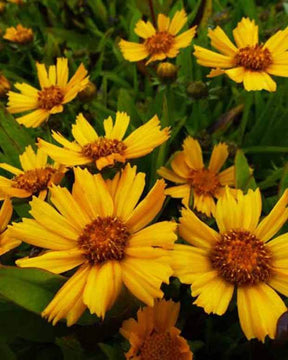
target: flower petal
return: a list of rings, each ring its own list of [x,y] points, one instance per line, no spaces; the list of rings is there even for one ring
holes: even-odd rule
[[[226,55],[230,56],[234,56],[235,54],[238,50],[237,48],[231,41],[222,29],[218,26],[213,30],[208,28],[208,36],[211,40],[211,45],[223,54]]]
[[[242,20],[238,23],[237,27],[233,30],[233,35],[238,48],[242,48],[248,46],[253,46],[257,44],[258,44],[258,26],[256,25],[254,20],[250,20],[249,18],[242,18]]]

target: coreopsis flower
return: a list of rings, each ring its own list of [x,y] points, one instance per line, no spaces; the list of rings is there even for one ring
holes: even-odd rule
[[[105,132],[105,136],[99,136],[96,131],[89,123],[81,113],[76,117],[76,122],[72,127],[72,133],[76,142],[71,142],[66,139],[59,133],[52,132],[53,138],[64,147],[61,147],[51,144],[39,138],[38,144],[39,148],[43,149],[52,159],[68,166],[82,165],[86,164],[95,163],[96,167],[100,170],[107,166],[113,165],[117,162],[123,163],[130,159],[139,158],[153,151],[153,149],[165,142],[169,137],[169,128],[160,129],[160,121],[156,115],[149,121],[131,133],[127,138],[123,139],[129,125],[130,117],[124,112],[116,112],[116,119],[114,125],[111,117],[107,118],[103,123]]]
[[[40,149],[35,153],[31,146],[27,146],[24,152],[19,157],[20,162],[22,169],[20,169],[6,163],[0,163],[0,167],[14,175],[11,179],[0,175],[0,199],[6,196],[12,197],[23,198],[29,197],[33,195],[37,195],[45,200],[49,185],[60,183],[66,171],[65,166],[57,164],[52,165],[47,162],[47,155]]]
[[[224,143],[220,143],[214,146],[210,160],[209,165],[205,166],[203,162],[202,151],[198,141],[189,136],[184,140],[183,147],[183,151],[177,152],[171,162],[171,170],[165,167],[161,167],[158,171],[159,175],[170,181],[174,182],[179,185],[166,189],[166,194],[176,198],[182,198],[185,205],[188,205],[192,190],[194,200],[193,207],[197,210],[209,216],[213,215],[215,211],[215,198],[220,198],[225,191],[225,185],[235,186],[235,167],[232,166],[220,172],[228,156],[228,146]]]
[[[259,189],[255,191],[249,190],[245,196],[239,191],[236,198],[228,187],[225,195],[218,200],[216,207],[215,218],[219,230],[215,231],[203,222],[189,209],[184,209],[180,220],[179,235],[191,245],[180,244],[174,247],[173,256],[173,263],[175,274],[183,283],[191,284],[192,297],[197,297],[194,304],[203,308],[205,312],[221,315],[225,313],[236,289],[238,312],[241,327],[247,339],[257,338],[264,342],[266,335],[275,339],[277,321],[282,314],[287,311],[287,307],[276,291],[288,297],[288,233],[272,238],[281,228],[288,218],[288,190],[286,190],[270,213],[259,223],[262,208],[261,195]]]
[[[82,63],[79,67],[76,72],[68,82],[68,59],[64,58],[57,58],[57,65],[49,66],[48,73],[44,64],[36,63],[38,77],[41,88],[41,91],[25,83],[16,83],[14,86],[21,92],[20,94],[12,91],[8,93],[9,100],[8,105],[8,111],[13,114],[31,111],[27,114],[17,118],[16,119],[19,124],[23,124],[27,127],[37,127],[47,120],[51,114],[59,113],[63,111],[63,105],[74,99],[80,91],[84,89],[88,82],[87,71]]]
[[[13,207],[10,199],[6,197],[3,203],[2,204],[0,211],[0,255],[2,255],[21,244],[21,241],[18,240],[11,237],[10,234],[9,230],[7,229],[7,225],[8,225],[11,219],[13,211]]]
[[[11,42],[17,43],[20,44],[25,44],[29,43],[33,41],[34,35],[32,29],[24,27],[20,24],[19,24],[15,27],[11,27],[7,28],[5,33],[3,36],[3,38]]]
[[[160,289],[162,282],[168,283],[172,270],[170,265],[171,259],[171,250],[177,237],[175,233],[177,223],[164,221],[148,225],[161,210],[165,197],[164,190],[166,182],[158,180],[145,198],[139,201],[145,185],[145,173],[136,173],[136,168],[127,164],[123,171],[116,174],[112,180],[104,180],[101,174],[92,175],[87,169],[75,168],[75,182],[71,193],[65,188],[58,186],[52,186],[50,200],[53,206],[36,197],[32,199],[30,212],[34,219],[24,219],[22,223],[14,224],[11,228],[13,236],[33,245],[48,249],[40,256],[17,260],[17,266],[42,268],[55,273],[61,273],[78,267],[77,271],[66,282],[43,312],[42,315],[55,324],[62,318],[66,318],[68,327],[76,322],[86,308],[104,319],[106,311],[112,307],[120,292],[123,284],[129,289],[132,294],[149,306],[153,306],[155,298],[162,298],[163,293]]]
[[[193,355],[186,340],[180,336],[180,330],[175,327],[180,309],[180,303],[176,303],[172,301],[160,300],[161,301],[156,301],[153,307],[145,307],[137,311],[137,321],[132,318],[123,322],[120,332],[130,343],[131,346],[129,351],[126,355],[126,359],[135,360],[192,360]]]
[[[143,20],[139,20],[136,24],[134,31],[140,37],[144,39],[143,43],[137,43],[131,42],[121,39],[119,45],[125,59],[132,62],[142,60],[149,57],[146,66],[151,62],[158,60],[162,60],[166,58],[173,58],[177,56],[179,52],[179,49],[188,47],[196,33],[196,26],[188,30],[177,36],[187,21],[187,15],[183,9],[176,12],[171,20],[163,14],[158,14],[157,26],[156,30],[150,21],[144,22]]]
[[[276,91],[276,84],[270,75],[282,76],[287,77],[288,53],[287,51],[288,47],[287,43],[288,39],[288,27],[284,30],[280,30],[263,44],[259,43],[258,34],[258,27],[254,21],[244,17],[233,31],[236,47],[230,40],[221,28],[218,25],[215,30],[209,29],[208,34],[211,40],[211,45],[218,50],[221,54],[211,51],[199,46],[195,46],[195,55],[199,64],[203,66],[214,68],[207,77],[213,77],[225,73],[235,82],[244,84],[244,88],[248,91],[264,89],[270,91]]]

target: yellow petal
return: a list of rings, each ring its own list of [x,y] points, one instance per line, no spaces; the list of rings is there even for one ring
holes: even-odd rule
[[[175,41],[175,45],[177,49],[181,48],[185,48],[189,46],[191,43],[191,42],[195,35],[197,26],[194,26],[194,27],[184,32],[180,35],[176,36]],[[171,57],[170,55],[169,57]]]
[[[231,300],[235,286],[221,279],[218,275],[217,271],[214,270],[209,272],[199,275],[193,282],[191,286],[192,296],[197,296],[197,298],[194,302],[197,306],[202,307],[207,314],[213,313],[219,315],[223,315],[226,311]]]
[[[194,199],[193,208],[197,209],[197,211],[201,212],[207,216],[209,217],[214,216],[216,208],[215,202],[213,196],[204,194],[196,194],[198,193],[194,191]]]
[[[134,62],[135,61],[139,61],[147,57],[149,54],[146,48],[143,44],[133,43],[135,42],[129,42],[122,39],[120,40],[119,46],[121,50],[123,56],[126,60]]]
[[[213,149],[209,164],[209,169],[215,173],[218,173],[224,164],[227,159],[229,154],[228,151],[228,146],[224,143],[220,143],[216,145],[215,145]]]
[[[81,112],[77,117],[76,119],[76,123],[72,125],[72,132],[73,136],[78,143],[82,146],[86,145],[86,144],[95,142],[98,138],[98,134],[86,119]]]
[[[48,77],[47,70],[46,71],[46,66],[44,64],[36,63],[37,73],[40,85],[43,90],[44,87],[48,87],[51,86],[51,83]]]
[[[168,32],[173,35],[176,35],[183,27],[186,23],[187,21],[187,17],[186,13],[182,8],[180,11],[176,11],[176,12],[171,21]]]
[[[203,162],[202,151],[200,145],[198,141],[189,136],[184,140],[183,147],[183,149],[185,157],[185,160],[188,166],[192,169],[202,169],[204,166]]]
[[[23,173],[23,171],[11,165],[4,163],[0,163],[0,168],[1,168],[15,175],[19,175]]]
[[[273,273],[271,277],[268,282],[268,284],[280,293],[287,297],[288,295],[288,276],[287,261],[287,257],[285,262],[283,258],[282,264],[284,264],[285,268],[277,268],[273,267]]]
[[[63,88],[67,85],[68,79],[68,59],[66,58],[57,58],[56,70],[57,76],[57,84],[58,86]]]
[[[273,267],[279,268],[286,269],[288,270],[288,233],[285,233],[268,242],[266,246],[271,250],[273,259]]]
[[[274,290],[264,283],[247,287],[239,287],[237,291],[237,301],[240,324],[243,331],[248,340],[256,338],[264,342],[267,334],[271,339],[275,339],[277,322],[279,318],[287,309],[284,303]]]
[[[259,26],[255,25],[255,21],[248,18],[242,18],[242,20],[238,23],[237,27],[233,30],[233,35],[238,48],[242,48],[248,46],[253,46],[257,44],[258,44],[258,27]]]
[[[1,233],[0,238],[0,256],[13,249],[17,247],[21,244],[21,241],[16,239],[11,236],[11,233],[9,229]]]
[[[288,190],[285,191],[274,207],[271,211],[261,222],[258,226],[255,232],[256,237],[261,240],[265,242],[273,237],[280,229],[287,220],[288,216],[288,207],[287,209],[288,201]]]
[[[36,164],[36,154],[33,149],[31,145],[30,145],[26,147],[24,152],[19,156],[19,159],[23,170],[26,171],[34,169],[37,167]]]
[[[50,117],[48,116],[50,115],[48,111],[43,109],[38,109],[26,115],[16,118],[16,120],[19,124],[23,124],[24,126],[29,127],[35,128],[39,126]]]
[[[186,179],[179,176],[175,173],[167,168],[163,166],[157,170],[157,173],[162,177],[170,181],[177,183],[185,183],[186,181]]]
[[[210,249],[212,245],[216,243],[219,239],[219,234],[203,222],[189,209],[183,208],[182,211],[182,217],[180,218],[179,233],[182,238],[194,246],[199,247],[205,249]]]
[[[224,170],[218,174],[218,178],[221,184],[224,185],[235,185],[236,177],[235,170],[235,166],[232,166]]]
[[[266,90],[270,92],[275,92],[276,90],[276,84],[272,79],[266,72],[262,71],[252,71],[246,70],[244,73],[244,77],[243,84],[244,82],[244,87],[247,91]]]
[[[211,45],[225,55],[232,56],[236,55],[235,54],[238,50],[225,33],[218,25],[214,30],[210,29],[208,29],[208,36],[211,40]]]
[[[57,293],[55,296],[42,313],[42,317],[48,318],[46,319],[54,325],[62,318],[67,318],[67,326],[70,326],[76,323],[86,308],[82,300],[82,296],[87,279],[90,269],[91,268],[87,266],[83,266],[68,280],[66,282]]]
[[[163,300],[156,301],[154,307],[153,306],[154,320],[154,327],[160,332],[165,332],[176,324],[180,310],[180,302],[176,303],[171,300],[165,301],[167,300],[161,299]]]
[[[89,309],[91,314],[95,313],[99,317],[104,318],[107,311],[112,307],[120,292],[122,286],[122,282],[121,267],[117,261],[106,261],[103,265],[99,266],[94,266],[92,267],[88,276],[87,282],[83,296],[83,300]]]
[[[13,211],[13,207],[10,199],[8,198],[6,198],[3,203],[1,207],[0,214],[0,235],[5,230],[12,216]]]
[[[168,17],[165,15],[160,13],[158,16],[157,23],[159,33],[160,32],[164,31],[168,31],[169,25],[170,25],[170,21],[169,17]]]
[[[269,50],[272,54],[273,58],[287,50],[288,48],[287,42],[288,38],[288,27],[287,27],[283,30],[279,31],[268,39],[264,45],[264,48],[268,48]]]
[[[217,53],[206,49],[202,47],[194,45],[195,50],[194,54],[197,59],[197,63],[203,66],[209,67],[222,68],[228,68],[233,67],[234,63],[233,57],[220,54]]]
[[[154,27],[150,21],[144,22],[143,20],[139,20],[136,24],[134,31],[138,36],[144,39],[146,39],[154,35],[156,31]]]
[[[225,74],[227,74],[229,78],[238,83],[240,83],[244,81],[244,78],[246,70],[242,67],[235,67],[237,68],[228,69],[230,70],[225,70]]]
[[[143,228],[152,221],[157,214],[158,214],[161,209],[165,199],[164,191],[165,187],[165,182],[162,180],[157,180],[153,187],[147,195],[136,207],[130,215],[127,220],[126,224],[132,234],[133,233]]]
[[[127,130],[128,126],[130,122],[130,118],[127,113],[117,111],[116,116],[115,124],[111,132],[107,138],[122,140]]]

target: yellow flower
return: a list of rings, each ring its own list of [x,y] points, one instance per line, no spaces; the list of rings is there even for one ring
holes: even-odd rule
[[[208,36],[210,37],[212,46],[221,52],[221,55],[196,45],[194,54],[197,58],[197,62],[201,65],[214,68],[207,77],[213,77],[225,73],[235,82],[244,84],[244,88],[248,91],[264,89],[270,91],[276,91],[276,84],[269,75],[273,75],[287,77],[288,73],[287,69],[288,63],[288,47],[287,43],[288,39],[288,27],[284,30],[280,30],[263,44],[259,44],[258,35],[258,27],[254,21],[244,17],[233,31],[233,35],[237,46],[232,43],[222,29],[218,26],[213,30],[208,30]]]
[[[13,27],[7,28],[5,33],[3,36],[3,38],[9,41],[21,44],[26,44],[33,41],[33,39],[34,35],[32,29],[23,27],[20,23],[15,27]]]
[[[129,125],[130,117],[124,112],[117,112],[114,126],[111,116],[104,121],[105,136],[99,136],[95,130],[89,123],[82,114],[77,115],[76,123],[72,126],[72,134],[77,142],[71,142],[66,139],[59,133],[52,132],[53,138],[64,147],[63,148],[49,143],[43,140],[39,139],[38,146],[49,155],[52,159],[68,166],[82,165],[91,163],[95,163],[97,168],[100,170],[107,166],[114,165],[115,162],[125,163],[127,159],[132,159],[144,156],[152,151],[156,147],[160,145],[169,138],[169,128],[160,129],[160,121],[156,115],[149,121],[131,133],[127,138],[123,140],[125,134]]]
[[[6,197],[1,207],[0,212],[0,255],[2,255],[21,244],[21,241],[15,239],[10,236],[10,232],[7,228],[7,226],[10,221],[12,216],[13,210],[12,204],[10,199]]]
[[[226,185],[234,186],[235,182],[235,167],[232,166],[220,172],[228,156],[228,147],[224,142],[214,146],[208,167],[204,166],[202,155],[202,151],[198,141],[189,136],[184,140],[183,147],[183,151],[177,152],[174,157],[171,163],[172,170],[162,166],[158,171],[159,175],[170,181],[181,184],[166,190],[166,194],[176,198],[183,198],[184,205],[188,205],[191,191],[193,191],[194,202],[192,206],[199,211],[209,216],[213,215],[215,211],[215,203],[214,198],[218,198],[222,196],[225,190]]]
[[[43,200],[46,197],[49,185],[60,183],[66,171],[64,166],[56,164],[52,165],[47,162],[47,155],[40,149],[35,153],[31,146],[27,146],[24,152],[19,157],[22,170],[10,165],[6,163],[0,163],[0,168],[1,168],[13,174],[15,176],[11,179],[1,176],[0,177],[0,199],[6,196],[12,197],[23,198],[38,194]]]
[[[36,63],[38,77],[41,88],[41,91],[25,83],[16,83],[15,87],[20,90],[21,94],[11,91],[8,94],[9,98],[8,107],[8,111],[13,114],[35,110],[27,114],[16,119],[18,123],[23,124],[27,127],[37,127],[49,118],[50,114],[55,114],[63,111],[63,105],[74,99],[80,91],[84,89],[88,82],[87,71],[82,63],[68,83],[68,60],[65,58],[57,58],[57,65],[49,66],[48,73],[44,64]]]
[[[137,322],[132,318],[123,322],[120,332],[130,343],[131,347],[129,351],[126,355],[126,359],[137,360],[192,360],[193,355],[186,340],[180,336],[180,330],[175,327],[180,309],[180,303],[175,303],[172,301],[161,300],[154,303],[154,307],[148,307],[138,310],[137,315]]]
[[[287,220],[288,216],[288,190],[286,190],[271,212],[259,223],[262,208],[261,195],[259,189],[255,191],[249,190],[246,196],[239,192],[236,200],[227,187],[225,195],[217,201],[215,217],[219,232],[214,230],[198,219],[190,209],[184,209],[180,220],[179,235],[191,245],[176,245],[173,252],[173,263],[175,274],[184,283],[191,284],[192,296],[197,298],[194,303],[203,308],[206,312],[221,315],[225,313],[230,302],[235,288],[237,293],[237,299],[238,313],[242,329],[248,339],[257,338],[264,342],[266,334],[271,338],[275,338],[277,320],[288,308],[274,289],[288,297],[288,232],[271,240]]]
[[[136,25],[134,31],[140,37],[144,39],[144,42],[140,44],[126,41],[122,39],[119,44],[120,48],[125,59],[132,62],[141,60],[150,57],[146,64],[158,60],[162,60],[166,58],[173,58],[177,56],[179,52],[179,49],[188,47],[195,35],[196,30],[196,26],[184,32],[180,35],[176,36],[187,22],[187,15],[183,9],[176,12],[171,21],[168,17],[163,14],[158,15],[157,28],[156,30],[150,21],[146,22],[139,20]]]
[[[111,180],[104,180],[101,174],[92,175],[87,169],[75,168],[75,182],[71,193],[65,188],[53,186],[51,190],[51,201],[55,208],[35,196],[31,203],[31,214],[35,219],[24,219],[22,223],[14,224],[11,228],[12,234],[26,242],[50,250],[37,257],[20,259],[16,262],[18,266],[42,268],[55,273],[62,273],[80,266],[74,274],[58,292],[42,314],[55,324],[62,318],[67,318],[68,327],[77,321],[87,306],[91,313],[104,318],[106,311],[112,307],[118,296],[123,284],[130,290],[132,294],[149,306],[153,306],[155,298],[162,298],[163,293],[160,289],[162,282],[168,283],[172,273],[170,249],[174,247],[176,223],[164,221],[147,226],[161,210],[165,197],[164,192],[165,184],[164,180],[158,180],[145,198],[138,203],[145,186],[145,173],[136,173],[136,167],[131,168],[129,164]]]

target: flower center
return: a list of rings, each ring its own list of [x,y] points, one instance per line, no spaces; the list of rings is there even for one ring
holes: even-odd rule
[[[117,154],[124,155],[124,151],[127,147],[123,142],[116,139],[108,139],[103,137],[99,137],[96,142],[84,145],[82,149],[82,151],[83,155],[90,158],[94,160],[98,160],[99,158],[108,156],[112,154]]]
[[[50,110],[55,106],[62,104],[64,97],[63,91],[62,90],[59,86],[55,85],[51,85],[50,87],[44,87],[43,90],[39,91],[38,94],[38,103],[39,107],[46,110]]]
[[[22,189],[34,194],[46,189],[48,186],[52,176],[56,173],[56,169],[49,167],[46,168],[29,170],[23,173],[16,176],[12,179],[13,185],[11,185],[15,188]]]
[[[192,170],[189,177],[188,181],[191,185],[194,191],[199,195],[207,195],[214,196],[221,185],[217,175],[213,172],[212,172],[208,169],[203,168],[203,169],[196,170]]]
[[[272,57],[270,52],[267,48],[263,48],[263,45],[256,45],[254,46],[249,46],[239,49],[238,53],[236,54],[234,59],[235,61],[235,65],[238,66],[242,66],[247,69],[256,71],[260,71],[265,70],[268,66],[272,64]]]
[[[265,244],[248,231],[244,230],[231,230],[221,235],[221,239],[217,242],[210,254],[210,260],[213,266],[226,281],[239,286],[250,285],[254,285],[258,283],[268,281],[271,275],[272,269],[272,255],[269,248],[265,247]]]
[[[78,246],[84,251],[84,255],[91,264],[95,264],[104,262],[108,260],[121,260],[124,256],[124,251],[130,234],[124,223],[116,217],[98,217],[89,224],[87,224],[78,239]]]
[[[153,54],[166,53],[170,50],[174,42],[174,36],[166,31],[161,31],[163,32],[158,32],[149,38],[145,40],[144,44],[148,52],[153,55]]]
[[[183,359],[177,342],[177,338],[173,339],[172,338],[169,332],[163,333],[152,332],[151,334],[146,337],[139,351],[139,359],[144,360],[175,360],[175,359],[179,360]]]

